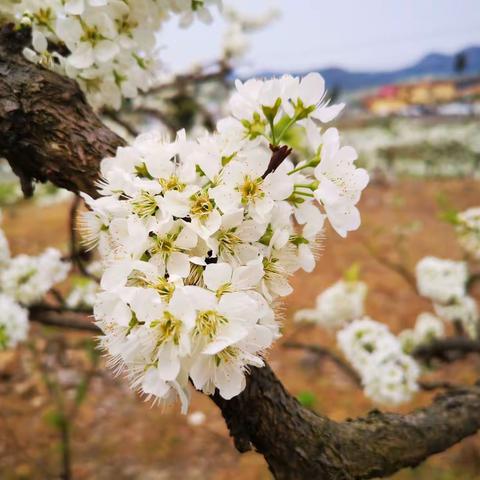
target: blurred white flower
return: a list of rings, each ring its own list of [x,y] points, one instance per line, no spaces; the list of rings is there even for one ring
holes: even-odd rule
[[[468,278],[468,269],[466,263],[449,260],[445,260],[430,256],[424,258],[417,263],[416,270],[417,287],[420,294],[431,299],[435,302],[444,304],[456,299],[462,298],[465,294],[466,283]]]
[[[0,290],[14,299],[23,305],[29,306],[40,300],[47,291],[55,284],[65,279],[70,269],[70,264],[61,260],[61,255],[59,251],[55,249],[49,248],[42,254],[38,256],[19,255],[11,259],[6,268],[0,271]]]
[[[457,321],[461,324],[470,337],[476,338],[478,334],[478,327],[479,315],[476,300],[469,296],[465,296],[456,299],[447,305],[439,304],[434,304],[435,311],[438,316],[448,321],[453,322]]]
[[[338,344],[346,357],[360,375],[365,394],[377,403],[396,405],[409,401],[418,388],[417,380],[420,374],[420,370],[414,359],[403,352],[400,341],[391,333],[386,325],[366,317],[354,321],[346,327],[338,332],[337,337]]]
[[[455,228],[458,236],[459,242],[462,247],[473,259],[480,260],[480,207],[472,208],[458,214]]]
[[[364,315],[364,303],[367,290],[365,282],[340,280],[317,296],[315,309],[298,310],[294,316],[294,321],[307,321],[316,323],[327,328],[339,328],[347,323],[360,318]]]
[[[15,347],[19,342],[24,341],[27,337],[29,327],[28,316],[28,311],[16,303],[13,299],[6,295],[0,293],[0,351],[6,349]]]

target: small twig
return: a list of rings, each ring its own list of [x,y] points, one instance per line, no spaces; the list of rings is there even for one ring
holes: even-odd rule
[[[132,137],[137,137],[140,132],[129,122],[123,118],[119,112],[112,110],[108,109],[103,111],[102,114],[125,129]]]
[[[47,303],[37,303],[30,307],[30,310],[34,312],[44,312],[67,313],[75,313],[89,315],[93,315],[92,308],[82,307],[70,307],[63,304],[59,306],[57,305],[51,305]]]
[[[328,358],[334,363],[357,385],[361,385],[361,381],[360,377],[354,369],[342,359],[334,353],[328,349],[324,347],[317,345],[305,344],[298,342],[286,342],[281,345],[285,348],[303,350],[312,353],[321,357]]]
[[[439,389],[447,389],[462,388],[462,386],[445,381],[419,381],[418,384],[421,389],[425,391],[431,391]]]
[[[381,264],[386,267],[400,275],[409,285],[417,293],[417,288],[415,276],[400,262],[396,262],[385,256],[378,253],[374,246],[367,241],[363,241],[363,245],[374,259]]]
[[[146,107],[139,107],[135,109],[135,113],[146,115],[157,119],[168,129],[171,134],[175,134],[177,130],[176,126],[173,122],[169,120],[167,116],[163,114],[160,110],[152,108]]]
[[[60,313],[52,311],[35,310],[33,307],[30,311],[31,315],[29,320],[45,325],[52,326],[75,330],[86,331],[96,333],[101,333],[100,329],[90,320],[88,320],[88,316],[84,315],[70,313],[70,315],[66,315],[65,313]]]
[[[156,94],[169,89],[183,87],[189,84],[198,84],[216,80],[224,80],[231,72],[231,68],[228,64],[221,62],[218,69],[212,72],[206,73],[195,73],[183,75],[178,75],[170,82],[162,84],[152,88],[144,94],[146,96]]]
[[[65,302],[63,296],[60,291],[54,288],[53,288],[49,290],[51,291],[50,292],[60,305],[63,305]]]

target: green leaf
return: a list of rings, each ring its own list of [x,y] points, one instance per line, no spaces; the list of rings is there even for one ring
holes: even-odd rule
[[[316,402],[316,397],[314,393],[310,391],[302,391],[297,395],[297,399],[303,407],[312,408]]]
[[[358,262],[354,262],[344,273],[343,276],[345,281],[348,282],[358,282],[360,278],[360,265]]]

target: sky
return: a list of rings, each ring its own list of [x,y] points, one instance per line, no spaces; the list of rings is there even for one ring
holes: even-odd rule
[[[378,71],[394,69],[410,65],[430,52],[453,53],[467,46],[480,45],[480,0],[234,0],[229,2],[247,13],[261,12],[273,5],[280,9],[281,17],[260,32],[251,35],[251,49],[241,65],[241,72],[248,73],[270,70],[281,72],[298,71],[335,66],[356,70]],[[213,24],[206,26],[198,23],[185,30],[179,28],[173,19],[167,26],[159,41],[165,46],[162,55],[163,60],[172,71],[184,70],[193,63],[205,63],[218,58],[225,24],[217,14]]]

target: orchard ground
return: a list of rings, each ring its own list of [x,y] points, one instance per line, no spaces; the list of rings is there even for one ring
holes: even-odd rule
[[[418,295],[401,275],[372,256],[365,243],[394,262],[400,262],[412,273],[417,261],[426,255],[457,259],[462,255],[451,226],[440,220],[439,195],[458,210],[480,205],[479,184],[472,180],[408,180],[374,183],[366,189],[360,205],[363,222],[360,229],[343,241],[328,227],[317,267],[313,274],[299,273],[293,279],[294,293],[286,298],[281,312],[284,317],[284,338],[276,343],[269,355],[269,362],[288,390],[317,411],[339,420],[364,414],[375,407],[342,371],[332,363],[295,351],[281,348],[285,338],[334,347],[334,335],[315,327],[298,327],[291,319],[296,309],[312,307],[317,294],[335,281],[356,261],[361,265],[361,277],[369,286],[366,311],[375,320],[386,322],[395,333],[412,326],[418,313],[432,310],[431,303]],[[261,456],[253,452],[241,455],[235,451],[220,412],[206,396],[194,392],[189,413],[200,411],[207,417],[203,425],[191,425],[187,417],[180,415],[178,404],[166,409],[146,403],[133,392],[122,378],[115,378],[102,361],[71,428],[71,448],[74,479],[211,480],[237,479],[260,480],[270,478],[265,462]],[[46,479],[58,477],[61,449],[51,398],[31,352],[24,346],[16,351],[0,354],[0,479]],[[26,201],[4,209],[4,227],[14,253],[36,253],[50,245],[68,251],[68,203],[42,208]],[[58,384],[65,393],[66,402],[76,392],[81,372],[88,368],[85,351],[77,347],[88,334],[61,331],[32,324],[30,337],[48,371],[56,373]],[[400,472],[391,478],[398,480],[480,480],[480,439],[478,435],[467,439],[444,453],[432,457],[417,469]],[[480,359],[473,355],[463,361],[445,366],[423,378],[430,380],[444,379],[457,383],[473,383],[480,374]],[[395,410],[404,412],[429,402],[434,393],[419,393],[412,403]],[[64,351],[59,362],[58,348]],[[480,297],[480,289],[477,285],[476,298]]]

